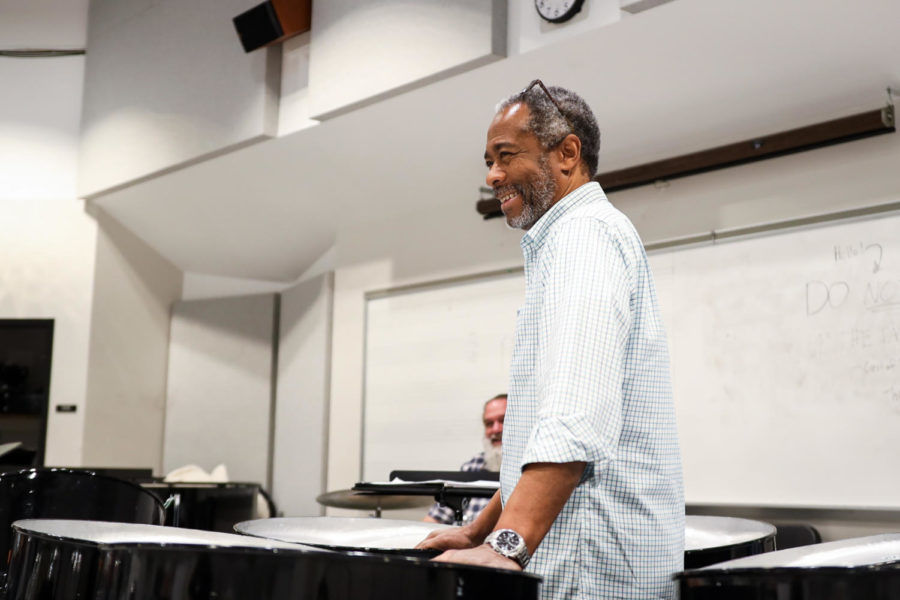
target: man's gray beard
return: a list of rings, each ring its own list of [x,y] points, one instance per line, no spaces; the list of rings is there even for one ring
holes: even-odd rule
[[[494,446],[488,438],[483,437],[484,454],[485,462],[485,470],[492,471],[499,471],[500,469],[502,458],[502,446]]]
[[[552,205],[553,198],[556,192],[556,183],[553,178],[548,156],[543,153],[538,163],[540,170],[540,174],[528,182],[516,186],[522,197],[522,212],[516,217],[507,217],[507,224],[510,228],[528,230],[547,212]]]

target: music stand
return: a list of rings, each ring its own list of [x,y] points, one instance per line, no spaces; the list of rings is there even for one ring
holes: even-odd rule
[[[376,483],[360,482],[353,486],[353,491],[366,494],[383,494],[421,496],[431,496],[440,504],[453,509],[455,523],[460,525],[470,497],[491,498],[496,492],[498,487],[473,485],[478,481],[499,481],[499,473],[488,471],[409,471],[397,470],[390,473],[390,480],[401,479],[404,483]]]

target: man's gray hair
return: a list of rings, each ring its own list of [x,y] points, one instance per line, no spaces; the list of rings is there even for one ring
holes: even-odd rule
[[[522,103],[529,107],[530,117],[525,130],[536,135],[545,151],[556,147],[569,133],[574,133],[581,141],[581,156],[589,175],[592,179],[597,173],[600,142],[600,131],[593,112],[585,101],[575,93],[565,88],[554,86],[548,88],[553,97],[559,105],[559,110],[540,86],[536,85],[525,91],[514,94],[499,103],[496,108],[497,114],[513,104]],[[560,113],[560,109],[565,113],[565,117]]]

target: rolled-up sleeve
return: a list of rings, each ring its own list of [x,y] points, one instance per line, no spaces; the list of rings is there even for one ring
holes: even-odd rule
[[[539,263],[540,278],[544,283],[536,366],[538,418],[525,448],[522,465],[540,462],[589,462],[601,468],[604,463],[615,458],[615,450],[622,426],[622,410],[625,350],[631,321],[631,299],[633,287],[633,275],[626,252],[606,224],[594,219],[575,219],[558,228],[546,242],[542,253],[547,253]]]

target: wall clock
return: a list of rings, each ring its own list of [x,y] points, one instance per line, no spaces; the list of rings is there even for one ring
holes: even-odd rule
[[[545,20],[552,23],[561,23],[567,21],[573,17],[581,10],[584,0],[535,0],[535,7],[539,15]]]

